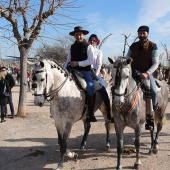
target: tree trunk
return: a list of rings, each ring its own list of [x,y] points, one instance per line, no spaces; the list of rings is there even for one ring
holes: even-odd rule
[[[20,92],[19,99],[18,108],[17,115],[20,117],[25,117],[26,115],[26,107],[27,91],[27,61],[29,49],[23,48],[25,47],[21,47],[19,48],[20,54]]]

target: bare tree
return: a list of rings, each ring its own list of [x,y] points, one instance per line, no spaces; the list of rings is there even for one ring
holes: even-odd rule
[[[113,34],[111,33],[105,37],[101,42],[99,46],[99,48],[100,50],[102,46],[106,41],[106,40]]]
[[[69,49],[71,44],[73,44],[75,40],[74,37],[70,36],[64,36],[62,39],[58,40],[57,44],[56,42],[52,43],[55,45],[42,44],[44,45],[40,47],[39,48],[37,52],[37,56],[38,55],[44,58],[49,58],[56,59],[58,62],[63,63],[65,62],[67,58],[68,52]]]
[[[162,60],[164,53],[161,53],[159,56],[159,62],[161,65],[162,61]]]
[[[69,21],[67,20],[72,19],[70,15],[66,15],[69,9],[76,8],[76,0],[71,1],[69,0],[43,0],[39,1],[21,0],[2,0],[0,3],[0,10],[1,20],[8,21],[8,24],[0,28],[4,30],[4,37],[14,42],[18,47],[20,54],[20,67],[21,73],[20,92],[17,115],[24,117],[26,116],[26,107],[27,79],[26,74],[27,76],[27,61],[28,55],[35,40],[37,40],[40,35],[43,29],[43,25],[47,25],[53,27],[56,31],[60,27],[68,27]],[[65,17],[66,23],[61,22],[58,18]],[[8,36],[5,33],[6,31],[13,33]],[[44,28],[42,36],[47,33]],[[67,11],[66,13],[63,11]],[[59,13],[56,12],[59,11]]]
[[[127,45],[128,45],[127,40],[130,36],[131,34],[128,35],[128,36],[124,34],[120,34],[123,35],[125,38],[124,44],[123,57],[125,57],[126,44]]]
[[[170,64],[170,51],[168,49],[166,44],[164,42],[164,45],[161,41],[161,43],[165,51],[166,55],[166,57]]]

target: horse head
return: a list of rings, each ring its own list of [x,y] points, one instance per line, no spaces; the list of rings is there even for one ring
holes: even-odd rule
[[[34,95],[34,104],[39,106],[41,107],[43,106],[46,99],[49,95],[49,94],[54,82],[54,78],[52,73],[51,70],[51,65],[46,61],[48,60],[43,60],[36,63],[32,63],[28,62],[31,66],[33,69],[33,82],[32,86],[36,89]]]
[[[112,87],[113,103],[114,105],[120,107],[125,103],[127,92],[127,88],[129,84],[129,77],[131,77],[131,65],[132,59],[130,58],[127,59],[123,57],[119,57],[116,61],[113,61],[110,57],[109,59],[110,63],[114,65],[113,69],[112,70],[112,74],[111,72],[113,86]]]

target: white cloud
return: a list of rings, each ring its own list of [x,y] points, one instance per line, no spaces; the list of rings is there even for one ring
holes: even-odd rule
[[[143,0],[141,5],[142,5],[138,15],[138,25],[142,25],[144,24],[148,25],[153,24],[158,21],[162,18],[167,16],[170,12],[170,1],[168,0],[153,0],[155,1],[147,0]]]

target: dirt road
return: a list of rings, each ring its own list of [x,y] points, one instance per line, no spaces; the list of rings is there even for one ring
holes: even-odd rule
[[[59,159],[59,147],[57,139],[57,135],[53,120],[50,116],[49,109],[49,102],[42,108],[34,106],[32,93],[28,92],[27,101],[27,117],[23,118],[15,117],[15,119],[6,118],[6,123],[0,123],[0,170],[40,170],[44,169],[51,170],[55,170]],[[110,152],[105,152],[105,131],[104,122],[101,114],[98,110],[97,115],[98,122],[92,124],[91,130],[89,135],[85,153],[85,156],[79,156],[77,162],[69,158],[65,158],[64,170],[107,170],[116,169],[116,162],[117,158],[116,151],[116,137],[115,132],[111,133],[111,148]],[[159,151],[158,155],[149,156],[148,152],[150,147],[150,138],[149,131],[145,131],[143,126],[143,131],[141,141],[141,152],[142,170],[170,170],[170,99],[166,111],[168,120],[164,126],[160,135],[159,142]],[[68,148],[78,152],[82,138],[83,130],[83,125],[81,121],[78,121],[73,127],[71,135],[68,141]],[[134,133],[132,129],[126,127],[124,138],[124,146],[129,148],[134,148]],[[123,169],[132,169],[135,161],[135,153],[129,155],[123,156]],[[13,99],[15,107],[15,111],[17,110],[18,102],[19,88],[17,85],[13,90]]]

